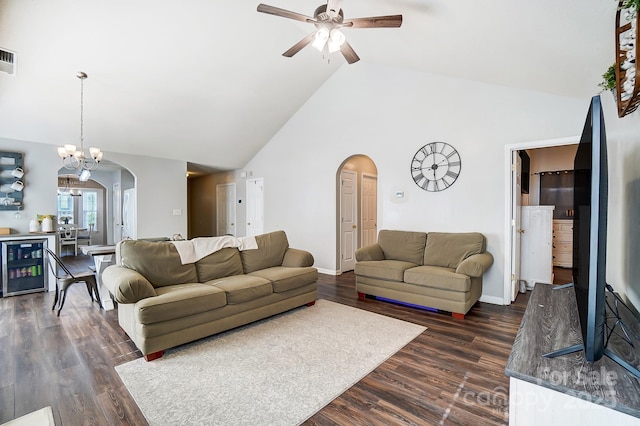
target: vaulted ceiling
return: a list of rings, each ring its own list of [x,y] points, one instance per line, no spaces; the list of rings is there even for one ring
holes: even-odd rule
[[[0,137],[53,144],[79,143],[80,83],[75,73],[82,70],[90,76],[85,82],[85,146],[96,145],[107,151],[180,159],[222,170],[242,167],[339,67],[356,67],[374,63],[587,99],[598,91],[601,75],[614,60],[614,22],[617,3],[613,0],[461,0],[343,0],[344,19],[402,13],[403,27],[390,29],[344,29],[345,36],[362,60],[350,66],[339,53],[332,54],[328,60],[310,46],[291,58],[282,57],[282,53],[315,29],[314,25],[256,12],[259,1],[190,0],[186,1],[150,0],[0,0],[0,48],[17,53],[15,75],[0,73]],[[262,0],[268,4],[312,16],[322,0]]]

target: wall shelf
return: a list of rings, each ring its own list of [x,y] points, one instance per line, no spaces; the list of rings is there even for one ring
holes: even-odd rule
[[[633,7],[627,8],[624,6],[625,0],[620,0],[616,14],[615,46],[616,50],[616,87],[615,94],[619,117],[621,118],[635,111],[640,105],[640,84],[638,78],[636,78],[637,66],[636,62],[638,53],[640,49],[638,46],[638,29],[640,25],[640,13]]]
[[[15,182],[19,180],[24,183],[24,176],[21,178],[17,178],[11,175],[11,171],[18,167],[24,169],[23,162],[23,153],[8,152],[0,151],[0,211],[7,210],[22,210],[24,206],[23,201],[24,191],[14,191],[12,190],[5,192],[5,189]]]

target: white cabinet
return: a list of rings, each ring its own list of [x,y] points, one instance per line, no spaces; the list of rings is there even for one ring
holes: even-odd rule
[[[553,265],[567,268],[571,268],[573,265],[573,220],[561,219],[555,219],[553,222]]]
[[[535,282],[553,283],[553,259],[552,255],[553,235],[553,214],[554,206],[521,206],[521,228],[523,232],[521,236],[521,252],[520,279],[526,281],[528,288],[533,288]]]

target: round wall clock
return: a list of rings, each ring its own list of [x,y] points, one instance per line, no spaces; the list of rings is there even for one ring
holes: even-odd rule
[[[461,159],[459,154],[455,148],[444,142],[433,142],[425,145],[416,152],[411,162],[411,174],[415,183],[424,190],[434,192],[440,191],[449,187],[455,182],[459,175],[461,170]]]

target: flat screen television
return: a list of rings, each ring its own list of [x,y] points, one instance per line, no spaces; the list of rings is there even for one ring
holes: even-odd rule
[[[604,354],[606,327],[606,302],[605,298],[606,278],[607,214],[608,188],[608,174],[605,126],[600,96],[593,96],[574,160],[574,192],[573,263],[572,275],[583,339],[585,357],[588,362],[598,361]]]
[[[555,287],[554,289],[566,288],[570,286],[574,288],[583,340],[583,344],[577,344],[543,355],[552,358],[583,350],[585,358],[588,362],[595,362],[605,355],[640,379],[640,370],[608,348],[609,338],[617,326],[626,328],[616,309],[607,304],[607,293],[618,302],[615,304],[625,304],[606,281],[607,210],[608,206],[608,177],[607,154],[605,126],[600,97],[595,95],[592,99],[574,161],[574,215],[573,238],[573,283]],[[607,313],[617,320],[611,327],[607,327]],[[623,329],[628,344],[634,347]]]

